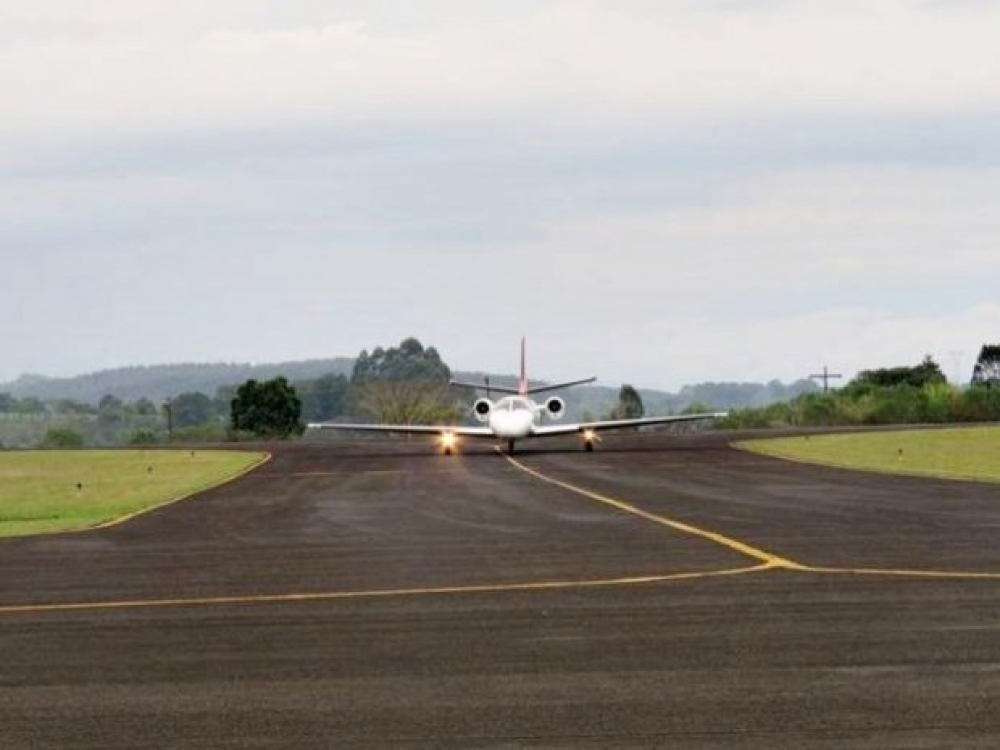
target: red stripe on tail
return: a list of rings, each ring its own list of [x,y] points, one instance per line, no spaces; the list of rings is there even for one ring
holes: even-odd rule
[[[522,337],[521,344],[521,363],[520,370],[519,393],[526,396],[528,392],[528,381],[526,371],[526,341],[525,337]]]

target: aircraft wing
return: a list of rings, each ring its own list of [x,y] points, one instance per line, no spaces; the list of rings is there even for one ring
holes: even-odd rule
[[[379,424],[362,424],[322,422],[308,424],[306,428],[313,429],[406,434],[442,435],[446,433],[467,437],[493,438],[495,434],[487,427],[474,427],[443,425],[401,425]]]
[[[541,436],[549,436],[578,433],[586,431],[600,431],[632,428],[644,426],[696,421],[710,419],[716,419],[728,416],[726,412],[687,414],[682,415],[595,421],[561,425],[548,425],[535,427],[532,435]]]

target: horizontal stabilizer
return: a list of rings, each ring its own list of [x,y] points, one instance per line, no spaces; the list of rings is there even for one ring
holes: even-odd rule
[[[564,388],[591,383],[595,381],[597,377],[591,377],[585,379],[548,385],[543,385],[535,387],[530,387],[526,390],[528,395],[539,393],[547,392]]]
[[[517,395],[522,392],[517,388],[483,383],[475,383],[455,381],[451,381],[450,385],[457,387],[481,390],[506,394]],[[593,377],[585,379],[561,383],[541,385],[527,388],[523,395],[531,395],[594,382],[596,378]]]
[[[456,381],[450,381],[450,385],[456,387],[474,389],[515,395],[519,393],[517,388],[502,386],[484,383],[475,383]]]

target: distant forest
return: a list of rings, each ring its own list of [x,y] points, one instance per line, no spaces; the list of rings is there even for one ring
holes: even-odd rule
[[[249,379],[264,380],[283,375],[291,381],[312,380],[328,374],[351,375],[355,360],[352,356],[263,364],[217,363],[212,364],[190,363],[125,367],[65,378],[52,378],[36,375],[25,375],[15,381],[0,384],[0,392],[19,398],[34,397],[45,401],[67,399],[96,406],[108,394],[125,402],[146,398],[158,403],[183,393],[197,392],[213,396],[219,388],[237,385]]]
[[[0,391],[18,399],[33,398],[43,401],[69,400],[96,406],[108,395],[123,401],[146,399],[158,404],[182,394],[197,392],[212,396],[250,379],[264,380],[282,375],[295,384],[330,375],[351,376],[356,360],[353,356],[262,364],[212,363],[188,363],[116,368],[68,378],[53,378],[29,374],[9,383],[0,383]],[[697,405],[718,409],[765,406],[819,390],[809,379],[786,384],[774,380],[768,383],[751,383],[711,382],[686,386],[676,393],[653,389],[638,389],[648,414],[676,413]],[[588,386],[568,390],[565,395],[569,406],[580,416],[584,411],[602,415],[613,407],[618,398],[618,387]],[[516,385],[516,376],[455,370],[454,378],[465,381],[482,382],[487,374],[494,385]]]
[[[261,383],[280,376],[290,381],[301,403],[301,422],[346,419],[400,423],[457,423],[471,421],[472,394],[447,387],[449,378],[507,386],[516,384],[515,375],[451,371],[435,349],[410,338],[393,347],[361,351],[358,356],[271,364],[177,364],[127,367],[68,378],[24,376],[11,383],[0,384],[0,447],[63,447],[161,443],[168,440],[216,442],[233,439],[230,406],[238,386],[252,379]],[[775,381],[768,383],[708,383],[684,387],[679,393],[638,389],[646,414],[673,414],[688,410],[723,410],[735,408],[759,408],[817,391],[815,383],[805,380],[788,385]],[[609,418],[619,405],[619,387],[587,386],[564,390],[567,418],[576,421]]]

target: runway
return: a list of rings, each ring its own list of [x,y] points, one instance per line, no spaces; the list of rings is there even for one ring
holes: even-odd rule
[[[979,484],[881,476],[790,463],[732,450],[727,434],[610,436],[593,455],[560,441],[531,443],[512,461],[481,445],[446,459],[421,441],[270,445],[274,460],[233,484],[118,526],[93,532],[0,542],[0,748],[577,748],[581,747],[788,748],[995,748],[1000,739],[1000,487]]]

